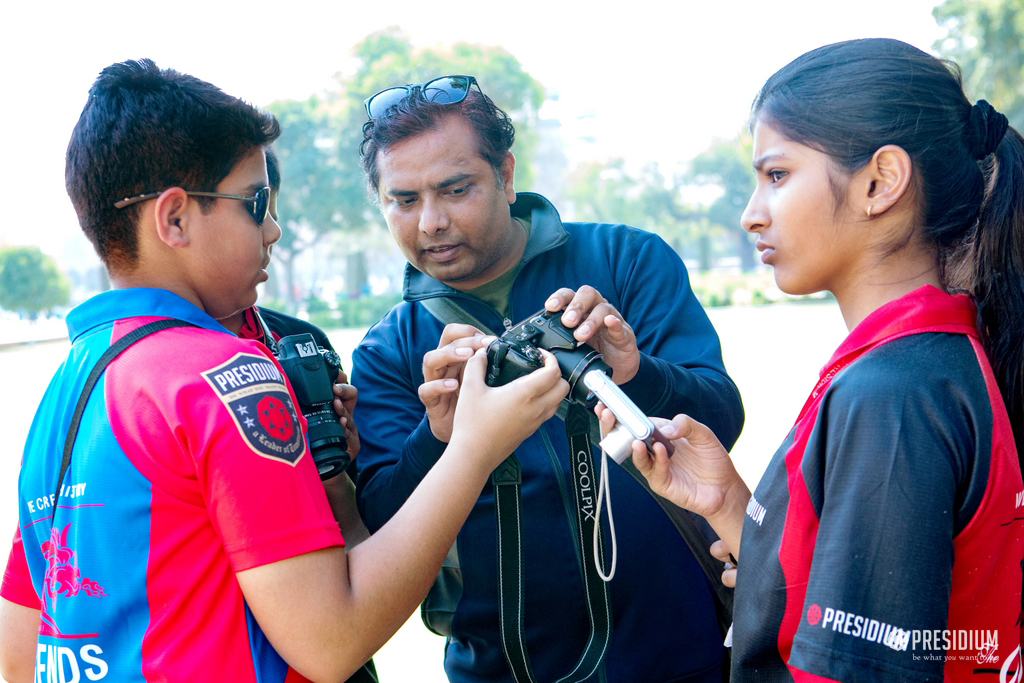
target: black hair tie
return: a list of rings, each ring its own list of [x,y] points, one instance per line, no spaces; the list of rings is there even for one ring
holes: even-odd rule
[[[971,108],[967,131],[967,147],[973,157],[980,160],[993,153],[1004,136],[1008,126],[1008,120],[1006,116],[998,112],[986,100],[980,100]]]

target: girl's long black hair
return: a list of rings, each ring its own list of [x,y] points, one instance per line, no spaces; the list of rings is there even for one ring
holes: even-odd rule
[[[912,159],[920,225],[926,240],[933,243],[946,287],[968,291],[978,307],[977,326],[1005,400],[1019,452],[1024,449],[1024,197],[1024,139],[984,99],[973,106],[964,94],[959,67],[897,40],[865,39],[835,43],[804,54],[770,77],[754,100],[751,121],[762,121],[790,139],[825,153],[837,167],[849,174],[865,166],[879,148],[890,143],[902,147]]]

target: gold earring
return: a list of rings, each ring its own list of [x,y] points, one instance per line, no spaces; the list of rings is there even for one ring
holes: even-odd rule
[[[872,208],[873,207],[869,206],[867,208],[867,215],[868,219],[871,219],[872,215]]]

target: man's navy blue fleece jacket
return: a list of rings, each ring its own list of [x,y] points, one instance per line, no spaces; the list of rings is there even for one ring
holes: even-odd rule
[[[646,414],[669,418],[683,412],[710,426],[725,446],[730,448],[740,433],[744,416],[739,394],[724,368],[718,336],[690,288],[686,270],[677,254],[659,236],[622,225],[562,222],[553,206],[539,194],[519,193],[511,214],[531,219],[531,233],[510,294],[509,315],[504,319],[484,301],[457,291],[407,266],[403,301],[371,328],[353,355],[353,382],[360,390],[355,416],[363,443],[358,457],[360,510],[370,531],[378,529],[397,511],[446,447],[432,436],[417,390],[423,379],[421,366],[424,353],[436,348],[444,325],[419,302],[432,297],[450,297],[490,329],[499,331],[542,309],[547,298],[559,288],[591,285],[617,309],[634,330],[642,356],[638,374],[622,388]],[[654,499],[632,477],[609,460],[611,497],[618,544],[618,566],[609,588],[614,629],[603,669],[592,680],[622,683],[720,680],[719,666],[724,653],[708,581],[678,532]],[[584,648],[589,631],[574,514],[570,458],[564,423],[553,417],[515,451],[522,466],[522,513],[526,644],[537,681],[554,681],[569,673]],[[445,669],[453,682],[512,681],[500,642],[496,528],[493,489],[488,483],[458,537],[457,546],[464,584],[445,653]]]

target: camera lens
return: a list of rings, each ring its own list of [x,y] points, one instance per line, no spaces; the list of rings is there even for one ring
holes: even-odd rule
[[[339,423],[333,408],[333,384],[340,370],[340,360],[335,352],[326,350],[317,345],[311,334],[303,333],[282,338],[277,344],[279,361],[291,384],[301,410],[307,421],[307,433],[311,454],[322,479],[330,478],[344,471],[350,461],[343,427]]]
[[[586,373],[592,370],[600,370],[611,376],[612,370],[603,360],[601,355],[595,350],[587,346],[580,346],[572,350],[552,350],[562,374],[570,386],[569,398],[582,405],[589,408],[596,404],[596,399],[588,388],[581,380]]]
[[[350,463],[350,457],[347,451],[347,442],[344,435],[344,430],[339,423],[332,406],[328,405],[308,412],[303,412],[308,424],[308,434],[310,450],[315,464],[322,479],[328,479],[344,471]]]

